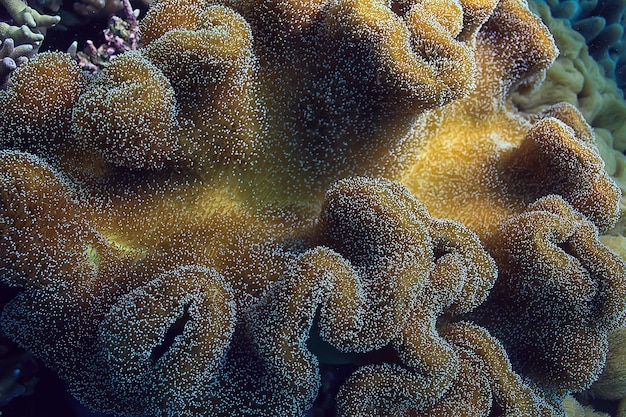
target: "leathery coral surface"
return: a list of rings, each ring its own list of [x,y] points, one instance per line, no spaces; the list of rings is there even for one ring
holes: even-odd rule
[[[15,73],[11,89],[0,93],[0,280],[16,296],[2,307],[1,330],[58,372],[78,400],[96,410],[128,416],[296,416],[320,413],[348,416],[561,416],[563,396],[586,388],[600,375],[607,352],[607,333],[618,326],[626,308],[626,264],[597,240],[617,220],[620,191],[605,173],[591,130],[577,110],[563,103],[536,115],[521,114],[507,101],[511,91],[537,84],[558,53],[548,31],[520,0],[222,0],[157,0],[141,24],[141,50],[119,56],[96,78],[86,77],[68,55],[44,52]],[[328,365],[350,370],[344,378],[330,378],[321,368]]]

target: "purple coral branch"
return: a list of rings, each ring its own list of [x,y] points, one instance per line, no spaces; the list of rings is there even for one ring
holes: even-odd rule
[[[131,5],[130,0],[122,0],[124,13],[125,13],[125,17],[126,21],[132,24],[137,24],[137,15]]]
[[[10,76],[17,67],[27,62],[29,58],[33,56],[35,52],[35,48],[30,44],[24,44],[16,46],[14,41],[12,38],[8,38],[1,42],[0,55],[0,88],[6,88],[8,85],[10,80]]]
[[[102,70],[113,57],[128,51],[136,50],[139,45],[139,41],[138,32],[139,28],[138,19],[138,10],[133,10],[129,0],[123,0],[123,18],[118,16],[112,16],[107,27],[103,32],[104,42],[97,47],[90,39],[83,51],[76,54],[76,58],[82,68],[87,71],[92,72],[97,72]]]

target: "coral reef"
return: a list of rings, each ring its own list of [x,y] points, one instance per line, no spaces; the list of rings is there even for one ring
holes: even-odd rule
[[[20,45],[16,48],[12,38],[7,38],[2,41],[0,49],[0,59],[2,60],[0,63],[0,88],[5,88],[8,84],[12,72],[20,65],[21,65],[34,55],[35,50],[31,44]]]
[[[515,93],[512,98],[516,106],[528,112],[538,112],[558,102],[567,102],[578,108],[592,127],[596,136],[596,143],[606,165],[605,169],[618,184],[624,193],[626,189],[626,126],[626,102],[623,97],[623,93],[617,86],[614,81],[606,76],[602,67],[589,55],[582,36],[573,30],[565,21],[553,17],[547,4],[540,1],[528,3],[532,9],[539,14],[552,33],[561,53],[552,67],[548,69],[545,81],[532,92],[525,91]],[[620,202],[621,220],[611,234],[623,237],[626,232],[626,198]]]
[[[2,304],[1,331],[58,372],[76,398],[95,410],[129,416],[300,416],[322,405],[342,416],[565,416],[563,401],[570,393],[587,389],[602,372],[607,353],[607,338],[626,311],[626,263],[598,239],[618,221],[620,190],[607,173],[590,128],[575,107],[561,102],[535,114],[520,113],[510,102],[511,93],[535,87],[558,53],[549,31],[521,0],[328,1],[254,0],[157,0],[140,26],[141,48],[118,55],[95,76],[87,76],[67,53],[41,53],[15,71],[10,88],[0,94],[0,285],[16,295]],[[333,376],[328,363],[347,371]]]
[[[73,54],[78,61],[81,68],[91,72],[97,72],[102,70],[112,58],[122,53],[138,49],[138,37],[139,25],[138,21],[139,9],[133,10],[129,0],[123,0],[123,18],[118,16],[112,16],[109,21],[108,28],[103,31],[104,39],[104,43],[96,47],[92,40],[87,40],[87,46],[81,51]]]
[[[3,40],[9,38],[13,39],[16,44],[30,44],[35,47],[39,46],[44,37],[42,31],[56,24],[60,21],[60,17],[41,14],[36,10],[30,7],[25,3],[20,0],[1,0],[0,4],[6,9],[12,20],[12,23],[0,22],[0,39]]]
[[[623,28],[625,5],[622,1],[608,0],[599,1],[595,0],[578,1],[564,0],[550,0],[545,3],[550,7],[553,16],[564,21],[583,36],[590,54],[604,69],[609,77],[615,80],[618,86],[622,89],[626,84],[626,72],[624,50],[625,41]]]
[[[498,279],[487,300],[473,313],[477,321],[484,324],[504,345],[516,368],[548,390],[559,392],[577,391],[588,386],[596,380],[605,360],[608,330],[612,330],[622,317],[626,288],[622,281],[626,271],[623,261],[598,241],[596,229],[558,197],[550,196],[539,200],[529,206],[529,212],[513,218],[502,225],[498,233],[487,243],[498,266]],[[589,368],[593,372],[585,373],[579,365],[583,362],[596,365]],[[557,362],[553,361],[554,356],[561,359]],[[550,334],[550,341],[546,340],[546,334]],[[525,323],[534,323],[528,328]],[[577,340],[573,346],[570,340]]]

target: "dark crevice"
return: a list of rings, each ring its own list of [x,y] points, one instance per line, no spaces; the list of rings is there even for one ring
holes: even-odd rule
[[[433,254],[435,262],[436,262],[444,256],[450,253],[453,253],[454,249],[449,241],[445,239],[441,238],[433,238]]]
[[[557,246],[567,254],[577,259],[578,259],[578,255],[576,250],[570,241],[569,240],[561,243],[558,243]]]
[[[492,405],[492,407],[490,411],[489,417],[498,417],[503,415],[505,414],[504,410],[505,411],[501,405],[494,401]]]
[[[452,252],[439,247],[435,247],[433,250],[433,254],[435,262],[439,260],[446,255],[452,253]]]
[[[338,414],[336,399],[340,388],[354,371],[359,367],[350,364],[346,365],[338,365],[320,364],[319,369],[321,382],[321,386],[317,396],[312,406],[305,415],[305,417],[318,417],[337,416]]]
[[[4,307],[5,305],[19,294],[24,289],[9,286],[1,282],[0,283],[0,312]],[[2,278],[0,275],[0,281]]]
[[[177,318],[167,331],[161,343],[152,350],[150,357],[151,362],[153,366],[162,358],[175,342],[177,336],[182,335],[186,324],[191,318],[189,311],[189,303],[183,306],[183,312],[181,316]]]
[[[598,398],[593,397],[587,393],[578,393],[574,395],[575,399],[582,405],[586,407],[591,407],[597,412],[601,412],[606,413],[610,416],[617,416],[619,407],[619,401],[611,400],[605,400]]]

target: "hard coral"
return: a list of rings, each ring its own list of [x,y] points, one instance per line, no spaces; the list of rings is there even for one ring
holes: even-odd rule
[[[36,52],[32,45],[28,44],[24,45],[19,45],[16,49],[14,41],[12,38],[8,38],[0,41],[0,88],[4,88],[8,85],[11,74],[17,67],[27,61]]]
[[[615,80],[619,87],[623,88],[625,84],[625,76],[623,47],[625,39],[623,25],[623,19],[625,8],[623,3],[618,1],[602,1],[592,0],[583,2],[552,0],[545,3],[550,7],[552,15],[563,20],[583,36],[590,55],[604,68],[607,75]]]
[[[4,88],[8,84],[11,73],[35,54],[41,45],[47,28],[54,26],[60,21],[60,17],[41,14],[21,0],[0,0],[0,4],[5,8],[11,18],[8,22],[0,21],[0,63],[0,88]]]
[[[563,415],[561,403],[567,393],[587,387],[599,373],[606,353],[606,336],[624,312],[626,265],[595,238],[616,221],[619,190],[606,174],[588,126],[573,107],[559,104],[538,115],[519,114],[507,101],[511,91],[536,84],[558,53],[547,30],[521,1],[438,0],[383,2],[376,0],[299,1],[281,0],[222,1],[158,0],[141,24],[143,48],[117,57],[98,75],[87,79],[66,54],[43,54],[16,72],[13,87],[0,94],[0,167],[0,280],[20,292],[4,306],[0,322],[5,333],[56,369],[78,399],[95,409],[125,415],[302,415],[314,405],[321,387],[335,383],[336,401],[328,406],[341,415]],[[322,380],[327,363],[346,367],[347,377]],[[541,367],[527,362],[518,346],[524,346]]]
[[[30,7],[24,2],[20,0],[0,0],[0,4],[6,9],[12,20],[12,23],[0,22],[0,40],[11,38],[19,45],[30,44],[37,49],[40,45],[44,38],[43,32],[48,28],[57,24],[62,19],[58,16],[52,16],[41,14],[36,10]]]

